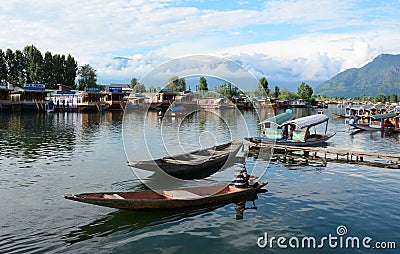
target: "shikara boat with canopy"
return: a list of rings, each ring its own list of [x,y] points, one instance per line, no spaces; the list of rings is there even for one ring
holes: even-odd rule
[[[270,117],[260,122],[259,125],[261,125],[262,133],[263,134],[258,137],[250,138],[245,138],[246,140],[255,139],[271,138],[275,139],[275,137],[281,135],[282,133],[282,125],[286,122],[292,120],[296,118],[297,117],[293,114],[291,109],[287,109],[284,113],[276,115],[277,116]]]
[[[238,142],[230,142],[212,147],[174,156],[170,156],[154,160],[138,161],[131,161],[127,164],[132,167],[149,171],[158,172],[162,171],[174,177],[185,180],[205,178],[219,171],[232,165],[237,161],[235,156],[244,143],[242,142]]]
[[[317,146],[326,144],[326,141],[335,135],[335,133],[327,133],[327,130],[329,117],[323,114],[318,114],[304,117],[287,121],[281,125],[282,127],[277,131],[275,137],[273,134],[255,138],[248,138],[247,140],[256,145],[259,146],[263,144],[271,145],[272,144],[294,146]],[[322,133],[317,133],[317,126],[325,123],[325,131]]]
[[[389,130],[393,129],[394,130],[399,129],[399,118],[396,113],[388,113],[384,114],[380,114],[369,116],[369,122],[366,124],[357,123],[353,121],[353,122],[349,123],[349,125],[357,129],[365,131],[374,131],[385,130]]]

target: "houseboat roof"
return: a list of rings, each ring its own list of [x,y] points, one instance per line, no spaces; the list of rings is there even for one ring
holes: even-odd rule
[[[324,122],[328,121],[329,117],[323,114],[315,114],[317,115],[313,115],[300,118],[289,121],[284,124],[291,124],[301,129],[304,128],[317,125]]]
[[[258,124],[271,123],[275,124],[279,126],[283,124],[288,121],[292,120],[296,117],[295,116],[292,112],[293,111],[289,109],[284,112],[284,113],[268,118]]]
[[[387,113],[385,114],[378,114],[371,116],[372,118],[376,120],[385,119],[395,117],[398,115],[395,113]]]

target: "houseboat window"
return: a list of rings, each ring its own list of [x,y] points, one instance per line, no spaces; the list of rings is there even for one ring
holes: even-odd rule
[[[265,130],[265,134],[268,139],[282,139],[283,135],[283,133],[282,129],[278,129],[270,128]]]

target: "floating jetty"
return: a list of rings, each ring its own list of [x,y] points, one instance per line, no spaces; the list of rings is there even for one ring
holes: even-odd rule
[[[269,151],[271,155],[271,161],[275,161],[299,163],[306,163],[316,161],[320,161],[325,164],[328,162],[338,163],[353,164],[365,165],[373,167],[400,169],[400,154],[387,154],[368,152],[344,150],[318,147],[301,147],[263,144],[261,145],[250,143],[249,145],[249,149],[254,148],[265,148],[270,149]]]

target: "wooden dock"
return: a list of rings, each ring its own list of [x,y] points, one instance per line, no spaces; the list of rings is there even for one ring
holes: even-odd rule
[[[306,163],[314,161],[319,161],[326,164],[327,162],[364,165],[375,167],[388,168],[400,169],[400,154],[387,154],[368,152],[336,149],[316,147],[302,147],[267,144],[262,144],[262,147],[258,144],[250,143],[248,148],[265,148],[270,149],[271,157],[269,158],[273,161],[290,162],[302,162]]]

